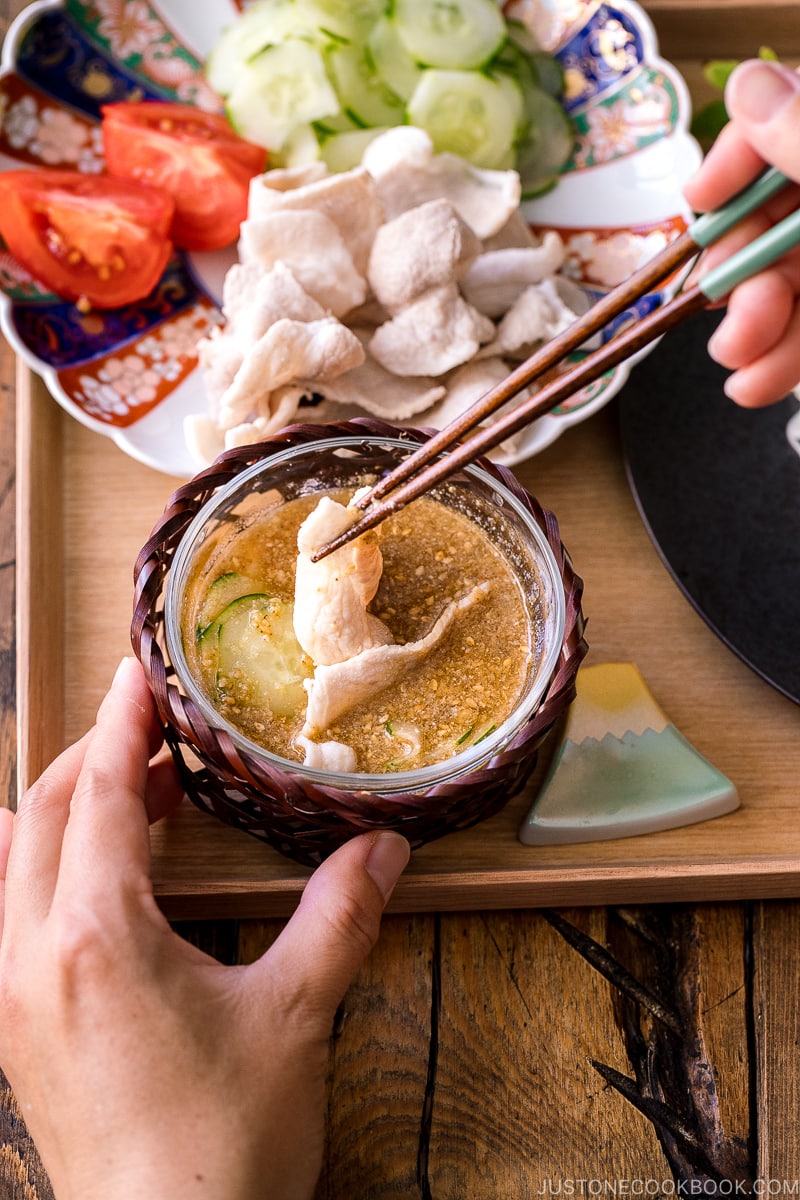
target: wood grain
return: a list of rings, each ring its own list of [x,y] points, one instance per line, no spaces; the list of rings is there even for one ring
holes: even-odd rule
[[[52,1188],[35,1147],[26,1129],[16,1101],[2,1073],[0,1073],[0,1200],[55,1200]]]
[[[784,58],[800,56],[800,7],[797,0],[750,0],[749,4],[734,0],[709,0],[699,3],[694,0],[643,0],[642,6],[653,20],[658,36],[661,53],[670,61],[720,59],[741,59],[756,56],[761,46],[769,46]]]
[[[789,904],[760,903],[754,907],[752,943],[754,1042],[754,1072],[757,1113],[755,1133],[758,1142],[757,1173],[761,1179],[797,1180],[800,1175],[800,1125],[797,1120],[800,1101],[800,1076],[797,1050],[800,1038],[800,906],[797,902]]]
[[[64,650],[69,628],[64,619],[63,605],[65,552],[62,519],[63,469],[62,447],[55,421],[37,418],[42,388],[33,389],[30,372],[19,364],[17,375],[17,605],[16,609],[18,742],[18,773],[20,790],[24,790],[67,744],[64,719]]]

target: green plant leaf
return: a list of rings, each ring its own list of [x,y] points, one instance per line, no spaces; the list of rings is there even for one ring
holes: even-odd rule
[[[691,124],[691,133],[700,141],[706,143],[714,140],[728,121],[728,116],[723,99],[718,99],[710,102],[694,114]]]
[[[707,149],[729,120],[723,99],[714,99],[701,108],[694,115],[691,124],[691,132]],[[703,67],[703,74],[708,83],[719,91],[724,92],[727,83],[734,70],[739,65],[739,60],[720,59],[707,61]],[[767,61],[779,61],[779,56],[769,46],[760,46],[758,52],[758,58]]]
[[[703,69],[703,73],[707,81],[718,90],[723,91],[730,76],[739,64],[739,60],[711,60],[704,65]]]

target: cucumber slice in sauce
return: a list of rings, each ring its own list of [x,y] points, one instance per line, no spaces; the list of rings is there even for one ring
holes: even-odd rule
[[[217,694],[222,704],[231,703],[242,709],[268,710],[276,715],[286,717],[301,710],[307,698],[302,681],[312,674],[312,664],[297,642],[293,627],[293,604],[264,594],[243,597],[232,602],[218,618],[217,675]]]
[[[373,64],[363,48],[347,44],[334,44],[326,52],[325,61],[343,111],[349,115],[356,124],[364,128],[402,123],[403,117],[403,102],[376,73]]]
[[[268,48],[249,61],[247,68],[240,71],[235,85],[227,99],[227,111],[232,124],[242,136],[271,150],[280,150],[295,126],[314,122],[337,114],[340,109],[339,101],[327,76],[321,52],[298,38]]]
[[[424,129],[431,136],[436,152],[449,151],[480,167],[493,168],[506,164],[517,134],[522,104],[507,85],[476,72],[428,69],[422,72],[421,80],[408,102],[407,111],[409,122]]]
[[[234,601],[261,591],[253,580],[238,572],[231,571],[224,573],[213,580],[209,586],[196,617],[196,629],[198,643],[210,634],[214,635],[220,614]]]
[[[455,69],[466,69],[480,67],[491,59],[506,38],[506,26],[498,4],[493,0],[395,0],[392,18],[400,39],[413,59],[422,65]]]

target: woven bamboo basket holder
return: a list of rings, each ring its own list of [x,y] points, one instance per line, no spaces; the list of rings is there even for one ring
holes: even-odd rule
[[[184,693],[165,647],[163,595],[173,556],[189,524],[214,493],[247,467],[289,446],[343,436],[373,436],[421,442],[428,435],[423,431],[397,428],[368,418],[345,422],[291,426],[265,441],[225,452],[212,465],[174,492],[134,567],[135,596],[131,632],[133,649],[143,666],[164,725],[165,735],[189,798],[201,809],[265,842],[298,863],[313,866],[354,835],[371,830],[395,829],[416,847],[450,833],[467,828],[497,813],[525,784],[535,767],[538,748],[574,698],[576,672],[586,652],[581,598],[583,586],[560,539],[556,517],[538,504],[509,471],[485,459],[478,465],[503,483],[536,519],[556,557],[566,597],[566,624],[560,657],[538,708],[509,744],[477,770],[416,793],[346,791],[309,780],[289,765],[277,767],[238,748],[225,728],[211,727],[193,700]],[[398,776],[387,776],[387,792]]]

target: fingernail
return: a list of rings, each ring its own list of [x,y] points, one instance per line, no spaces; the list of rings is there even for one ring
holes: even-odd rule
[[[707,345],[707,349],[709,356],[715,362],[720,363],[720,348],[724,349],[724,336],[720,336],[720,330],[717,330],[709,339]]]
[[[136,660],[131,656],[124,656],[121,660],[115,672],[113,679],[112,684],[116,684],[122,680],[127,676]]]
[[[384,832],[377,836],[371,846],[365,862],[365,869],[379,889],[385,901],[389,898],[402,872],[410,859],[410,845],[401,835],[391,832]]]
[[[739,390],[735,374],[728,377],[723,384],[723,391],[727,398],[735,403],[740,404]]]
[[[727,106],[734,116],[757,123],[765,123],[774,117],[800,90],[800,79],[794,72],[778,63],[762,60],[750,60],[736,68],[729,79],[725,95]]]

